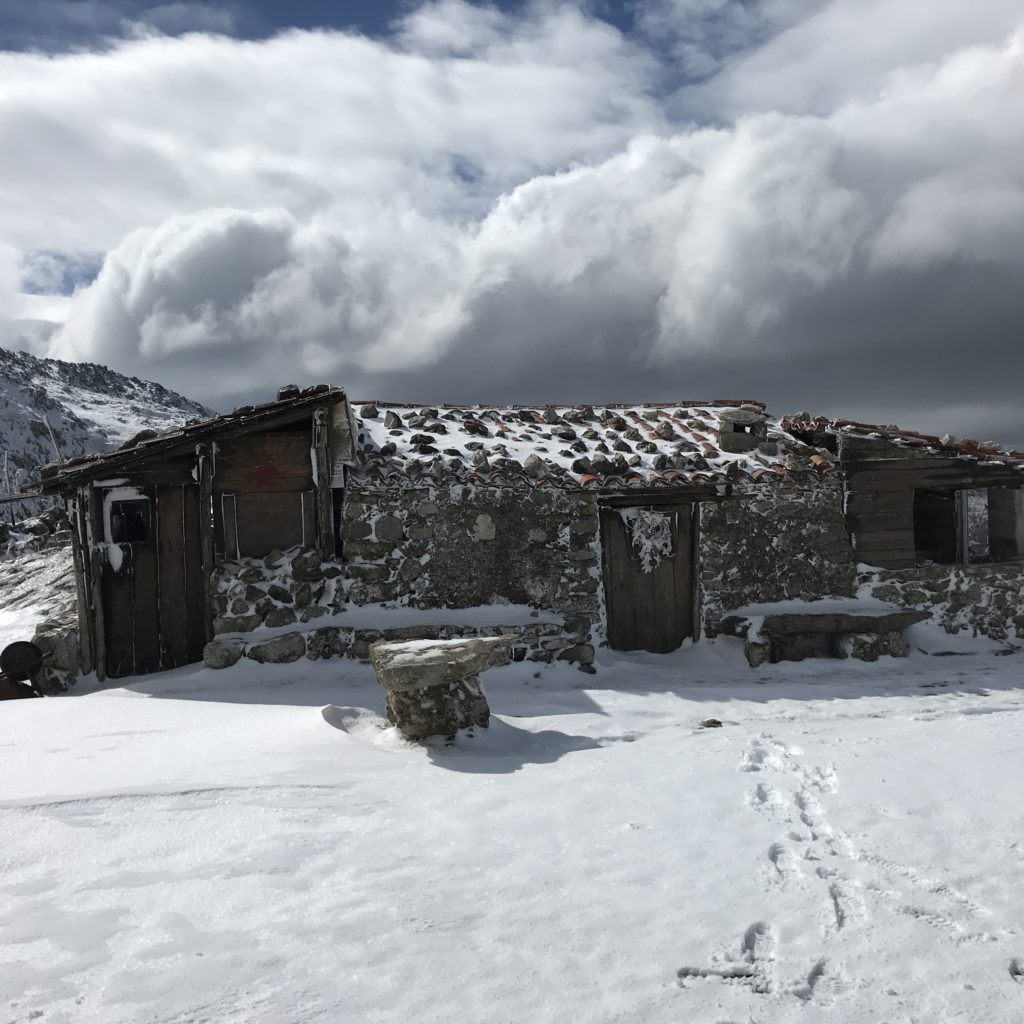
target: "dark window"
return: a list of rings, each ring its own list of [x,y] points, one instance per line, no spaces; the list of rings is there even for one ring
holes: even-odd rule
[[[121,544],[148,542],[151,538],[150,503],[147,499],[135,499],[133,500],[112,501],[110,509],[111,542]]]
[[[917,560],[945,564],[972,564],[1015,560],[1021,557],[1024,519],[1020,514],[1021,496],[1019,490],[1006,488],[974,488],[957,490],[916,489],[914,493],[913,513],[915,545]]]

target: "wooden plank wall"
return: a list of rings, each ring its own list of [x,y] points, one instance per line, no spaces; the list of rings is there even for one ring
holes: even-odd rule
[[[248,435],[219,444],[213,481],[220,547],[229,558],[235,555],[261,557],[276,549],[283,549],[300,544],[316,547],[314,488],[311,454],[312,428],[305,428]],[[307,504],[312,521],[308,520],[305,508]],[[234,497],[225,501],[225,492]]]
[[[845,509],[847,525],[858,561],[891,569],[910,568],[916,564],[914,529],[914,489],[947,490],[996,487],[1010,483],[1020,485],[1023,476],[1016,468],[957,458],[917,456],[913,458],[854,459],[842,461],[846,490]]]
[[[230,491],[256,493],[285,492],[299,492],[313,488],[311,455],[312,434],[309,428],[249,435],[218,443],[214,481],[215,492]]]

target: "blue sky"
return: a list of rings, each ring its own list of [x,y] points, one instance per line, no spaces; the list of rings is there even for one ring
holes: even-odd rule
[[[107,37],[123,35],[132,24],[147,23],[171,35],[192,31],[220,31],[239,38],[260,39],[289,28],[312,29],[354,29],[371,36],[385,35],[394,19],[415,5],[403,0],[307,0],[207,3],[180,0],[162,3],[157,0],[0,0],[0,49],[60,51],[95,44]],[[633,3],[628,0],[597,0],[588,5],[593,14],[626,31],[633,25]],[[501,0],[491,5],[513,14],[523,6],[522,0]]]

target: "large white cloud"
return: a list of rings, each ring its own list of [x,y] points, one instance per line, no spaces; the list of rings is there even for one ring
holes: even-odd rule
[[[744,390],[783,402],[893,419],[892,404],[921,408],[918,425],[938,428],[942,402],[956,403],[962,432],[1001,427],[1010,440],[1024,440],[997,392],[1022,358],[1012,346],[1024,241],[1024,120],[1024,36],[1008,3],[986,0],[970,19],[953,3],[888,3],[891,27],[879,45],[881,10],[843,0],[823,5],[797,0],[737,5],[725,0],[661,0],[647,9],[644,31],[662,30],[671,52],[720,71],[702,84],[661,99],[655,54],[568,5],[542,5],[516,17],[450,0],[413,11],[387,43],[336,33],[293,33],[257,44],[204,35],[137,40],[97,53],[60,57],[0,56],[0,132],[19,141],[10,181],[0,192],[8,240],[20,249],[110,250],[97,282],[77,294],[52,350],[154,377],[213,403],[268,393],[285,380],[328,379],[395,397],[460,400],[649,397]],[[971,323],[973,363],[950,373]],[[671,122],[678,110],[700,111],[704,123]]]

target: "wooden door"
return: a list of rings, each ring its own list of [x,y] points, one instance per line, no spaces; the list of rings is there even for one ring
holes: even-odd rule
[[[202,568],[201,535],[199,517],[199,487],[192,485],[159,486],[157,492],[159,593],[158,620],[160,643],[160,668],[170,669],[201,660],[206,638],[205,578]]]
[[[688,504],[653,508],[642,506],[601,508],[601,528],[605,597],[609,646],[617,650],[642,650],[663,653],[677,649],[684,639],[694,635],[695,587],[693,505]],[[638,516],[638,510],[664,519],[648,520],[656,529],[667,530],[669,542],[652,551],[635,545]]]
[[[107,676],[118,677],[158,671],[160,667],[157,613],[157,568],[156,545],[150,542],[107,543],[102,550],[102,589]]]
[[[200,661],[206,639],[205,580],[202,570],[198,487],[191,485],[169,485],[155,488],[155,509],[148,527],[148,538],[100,545],[100,552],[106,672],[111,678],[150,673]]]

